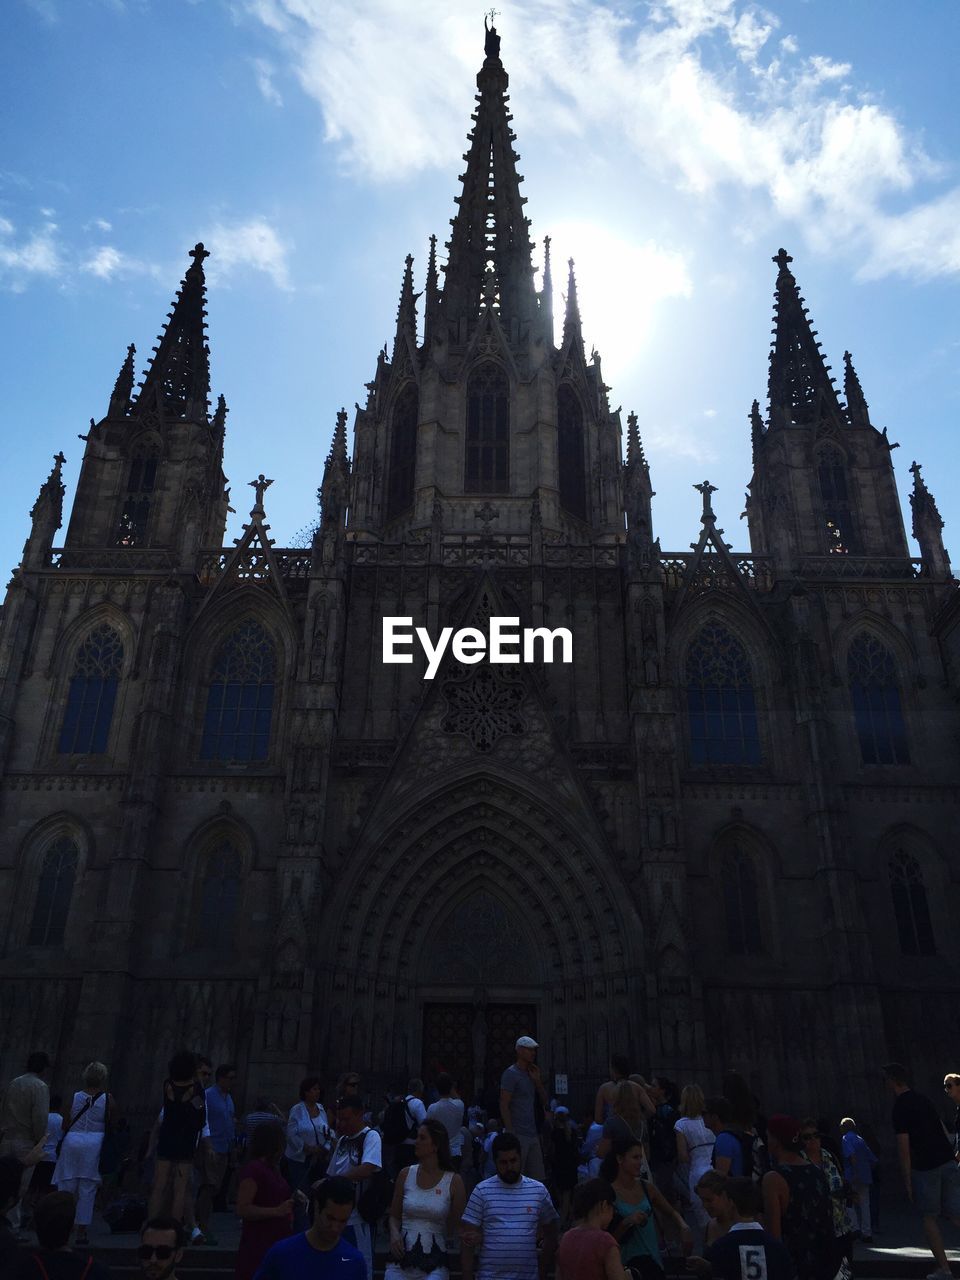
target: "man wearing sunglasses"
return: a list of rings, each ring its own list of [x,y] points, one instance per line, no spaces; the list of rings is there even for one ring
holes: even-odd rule
[[[182,1260],[184,1251],[184,1234],[180,1223],[174,1218],[157,1216],[146,1221],[141,1230],[141,1241],[138,1252],[141,1271],[146,1280],[177,1280],[176,1269]]]

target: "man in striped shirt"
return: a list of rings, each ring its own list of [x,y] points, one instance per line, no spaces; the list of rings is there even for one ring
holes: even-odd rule
[[[480,1182],[473,1191],[462,1218],[461,1241],[462,1280],[542,1280],[552,1269],[558,1234],[558,1215],[545,1185],[521,1174],[521,1143],[513,1133],[502,1133],[494,1141],[492,1151],[497,1175]],[[543,1241],[539,1254],[537,1248],[538,1237]]]

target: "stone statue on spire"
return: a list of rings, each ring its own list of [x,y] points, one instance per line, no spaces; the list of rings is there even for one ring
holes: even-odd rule
[[[485,57],[499,60],[500,54],[500,38],[493,23],[494,18],[498,15],[498,11],[492,8],[485,15]]]

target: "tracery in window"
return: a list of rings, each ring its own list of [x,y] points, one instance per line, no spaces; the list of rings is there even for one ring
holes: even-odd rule
[[[77,650],[58,747],[60,754],[97,754],[106,752],[118,685],[123,666],[124,652],[120,635],[109,624],[101,624],[92,630]]]
[[[126,491],[121,508],[116,537],[116,545],[127,547],[143,546],[146,542],[152,497],[155,490],[159,460],[159,447],[155,445],[144,445],[137,449],[131,458],[128,471]]]
[[[847,463],[839,449],[827,443],[817,450],[817,473],[822,510],[826,533],[826,548],[829,554],[851,554],[855,552],[853,524],[850,505]]]
[[[77,845],[70,836],[62,836],[53,843],[44,855],[28,937],[28,945],[45,946],[59,946],[63,943],[79,860]]]
[[[509,453],[510,407],[509,383],[503,369],[489,361],[475,369],[468,379],[465,472],[465,490],[469,493],[507,493],[509,486]]]
[[[419,399],[416,386],[410,383],[397,397],[391,419],[391,449],[387,483],[386,518],[390,520],[411,506],[414,500],[417,436],[419,412]]]
[[[232,633],[218,652],[210,675],[199,758],[227,763],[242,763],[263,760],[268,756],[277,665],[276,648],[259,622],[249,618]]]
[[[585,520],[587,511],[583,413],[581,402],[571,386],[564,383],[559,387],[557,409],[558,435],[557,441],[560,503],[570,513]]]
[[[685,686],[691,762],[696,765],[756,765],[762,761],[751,666],[743,645],[720,622],[710,622],[702,628],[688,649],[685,666]]]
[[[755,955],[763,952],[756,871],[753,859],[747,851],[738,845],[732,845],[724,851],[721,864],[721,873],[726,923],[728,951],[734,955]]]
[[[861,632],[852,642],[848,651],[847,665],[848,679],[863,764],[909,764],[909,755],[905,722],[903,716],[896,663],[892,653],[870,632]]]
[[[890,859],[888,872],[901,953],[911,956],[931,956],[936,954],[926,890],[918,860],[904,849],[898,848]]]
[[[221,952],[233,950],[236,920],[240,897],[242,863],[240,854],[229,839],[223,839],[205,856],[201,886],[198,926],[198,942],[202,947]]]

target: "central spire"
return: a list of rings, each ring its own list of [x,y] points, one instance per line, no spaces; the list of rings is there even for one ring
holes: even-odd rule
[[[532,323],[539,311],[534,287],[529,222],[522,210],[526,202],[518,190],[523,177],[516,170],[517,153],[511,148],[516,136],[510,128],[511,116],[507,109],[508,76],[499,57],[500,39],[493,25],[486,25],[485,59],[477,78],[477,108],[462,180],[462,194],[457,197],[458,211],[452,222],[440,312],[455,341],[459,340],[463,320],[468,327],[475,322],[485,301],[497,307],[505,327]]]
[[[809,321],[807,309],[789,265],[794,260],[782,247],[772,261],[779,267],[775,293],[775,318],[774,339],[771,349],[768,387],[771,426],[819,424],[824,418],[832,418],[839,426],[844,420],[829,369],[824,360],[816,332]]]

